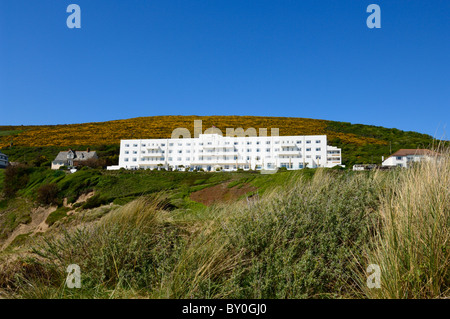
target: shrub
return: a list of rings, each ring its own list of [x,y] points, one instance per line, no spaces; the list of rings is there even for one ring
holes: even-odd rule
[[[234,287],[240,287],[231,297],[235,298],[298,298],[352,296],[354,287],[354,270],[355,260],[362,257],[364,250],[370,243],[371,234],[368,225],[371,220],[377,218],[373,211],[378,205],[377,191],[380,183],[378,176],[373,174],[368,177],[343,175],[339,172],[319,170],[311,181],[304,180],[288,188],[275,190],[272,194],[268,194],[262,201],[252,203],[245,209],[237,209],[230,221],[222,226],[235,251],[245,251],[243,259],[249,262],[236,273]]]
[[[4,196],[7,198],[11,198],[15,196],[18,190],[25,188],[29,180],[29,167],[25,165],[21,164],[20,165],[8,166],[5,170],[4,174],[3,187]]]
[[[67,216],[67,212],[71,209],[70,208],[64,207],[59,207],[58,209],[53,212],[47,217],[46,222],[49,226],[51,226],[56,222]]]
[[[107,203],[109,202],[99,194],[96,194],[88,199],[85,204],[82,205],[83,209],[90,209],[98,207]]]
[[[59,189],[57,185],[53,183],[48,183],[50,184],[45,184],[39,187],[37,191],[37,201],[41,204],[45,205],[58,204],[58,195]]]

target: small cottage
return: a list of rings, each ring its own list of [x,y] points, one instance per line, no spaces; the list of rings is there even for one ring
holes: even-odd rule
[[[61,151],[52,163],[51,168],[55,170],[60,168],[62,166],[72,167],[80,165],[89,160],[98,159],[96,151],[91,151],[89,148],[85,151],[75,151],[71,149],[67,151]]]

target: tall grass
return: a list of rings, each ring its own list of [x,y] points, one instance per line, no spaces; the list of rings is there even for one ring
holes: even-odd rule
[[[449,162],[448,153],[438,161],[426,162],[412,169],[387,172],[345,172],[319,169],[312,177],[298,173],[283,185],[266,191],[258,201],[242,201],[231,204],[213,206],[190,213],[183,211],[167,211],[164,198],[141,198],[113,211],[91,226],[65,232],[57,238],[47,239],[33,249],[33,257],[11,265],[0,271],[0,288],[6,289],[11,296],[22,298],[271,298],[431,298],[449,296]],[[366,274],[357,270],[370,263],[380,265],[382,273],[382,289],[369,289],[365,286]],[[65,270],[69,264],[78,264],[82,272],[82,289],[68,289],[64,284],[66,275]]]
[[[393,183],[391,190],[382,197],[382,203],[379,211],[381,219],[381,231],[376,238],[375,248],[368,253],[367,263],[380,265],[381,270],[381,289],[369,289],[364,282],[366,274],[362,273],[360,282],[364,295],[369,298],[441,298],[450,296],[450,151],[441,149],[441,156],[435,157],[429,161],[424,161],[412,168],[399,173]]]

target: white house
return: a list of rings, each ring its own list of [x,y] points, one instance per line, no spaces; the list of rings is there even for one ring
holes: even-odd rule
[[[85,151],[75,151],[71,149],[67,151],[61,151],[54,160],[51,165],[51,169],[56,170],[63,166],[68,166],[70,167],[79,165],[86,161],[94,159],[98,159],[98,155],[97,155],[96,151],[91,151],[89,148]]]
[[[8,160],[8,156],[7,155],[0,152],[0,168],[6,168],[9,164]]]
[[[412,163],[419,162],[423,160],[428,160],[439,154],[427,149],[401,149],[391,155],[385,160],[382,162],[382,166],[387,167],[385,166],[393,167],[393,166],[406,168],[411,166]]]
[[[273,170],[284,167],[290,170],[300,169],[306,167],[312,168],[321,167],[333,167],[342,164],[341,149],[327,145],[327,135],[303,136],[268,136],[236,137],[222,136],[218,134],[199,134],[199,138],[154,139],[121,140],[119,162],[119,166],[111,166],[107,169],[153,169],[161,167],[165,168],[198,170],[213,171],[220,169],[227,171],[234,171],[238,169],[249,170]]]

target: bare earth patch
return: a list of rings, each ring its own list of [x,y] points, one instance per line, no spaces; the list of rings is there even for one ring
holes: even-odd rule
[[[33,209],[30,215],[32,219],[30,223],[26,224],[20,224],[13,232],[4,243],[2,247],[2,251],[4,249],[19,235],[31,233],[30,236],[32,236],[39,232],[44,232],[49,228],[45,221],[49,215],[57,209],[57,206],[52,206],[50,207],[39,207]]]
[[[69,204],[67,202],[67,198],[64,198],[63,204],[65,207],[72,208],[74,204],[83,203],[87,201],[87,200],[95,195],[95,192],[93,191],[90,192],[85,194],[80,195],[77,200],[73,203]]]
[[[203,204],[209,206],[215,203],[224,202],[228,202],[237,200],[241,196],[247,193],[252,192],[257,190],[257,188],[253,186],[247,184],[234,186],[235,187],[229,188],[227,187],[229,183],[223,183],[218,185],[210,187],[194,192],[190,195],[190,199]]]

